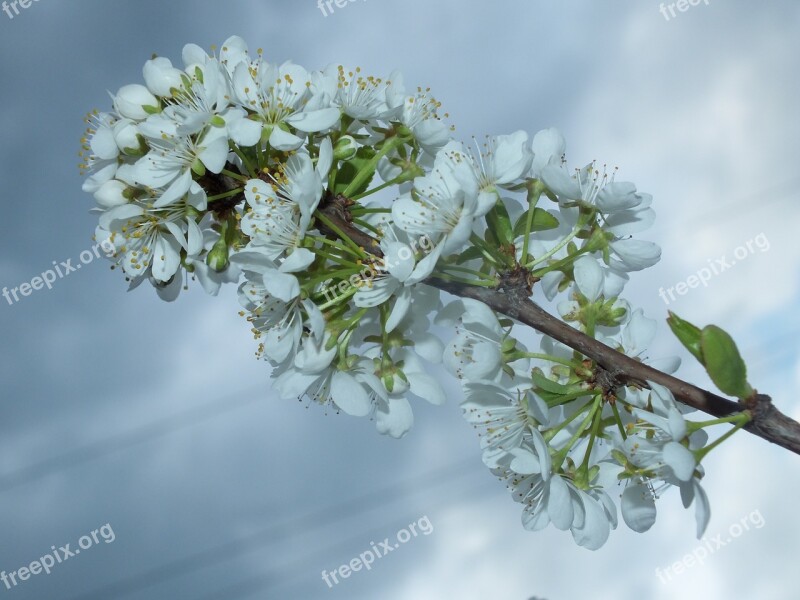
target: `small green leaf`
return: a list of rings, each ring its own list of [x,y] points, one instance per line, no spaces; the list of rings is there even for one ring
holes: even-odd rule
[[[534,211],[531,229],[531,232],[542,231],[556,228],[560,225],[558,219],[544,209],[537,207]],[[524,235],[527,221],[527,212],[525,212],[518,219],[514,226],[514,237],[518,237]]]
[[[476,246],[470,246],[459,255],[456,258],[455,263],[460,265],[468,261],[483,258],[482,252],[480,248]]]
[[[677,338],[698,361],[705,366],[701,344],[701,330],[694,325],[682,319],[670,310],[667,322],[672,331]]]
[[[375,150],[366,146],[359,148],[354,157],[340,165],[336,177],[334,192],[340,194],[344,192],[355,178],[362,168],[365,168],[375,155]],[[357,196],[367,190],[374,176],[374,171],[363,183],[358,189],[351,192],[351,196]]]
[[[510,218],[505,206],[502,201],[498,201],[492,209],[486,214],[486,219],[489,229],[493,232],[496,239],[500,244],[506,246],[513,243],[513,230]]]
[[[563,395],[570,393],[571,389],[546,377],[537,371],[532,371],[532,380],[537,387],[554,394]]]
[[[701,346],[707,372],[717,387],[724,393],[741,398],[748,398],[754,392],[747,382],[746,366],[732,337],[717,326],[710,325],[704,328],[701,334]]]
[[[553,229],[559,227],[559,222],[557,218],[545,210],[537,207],[534,212],[532,231],[541,231]]]

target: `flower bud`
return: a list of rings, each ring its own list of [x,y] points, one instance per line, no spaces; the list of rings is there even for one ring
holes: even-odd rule
[[[506,354],[513,352],[516,347],[516,340],[511,337],[506,337],[502,342],[501,347],[501,353]]]
[[[390,160],[385,158],[380,161],[377,169],[381,177],[385,181],[392,181],[397,184],[411,181],[426,174],[424,169],[413,161],[397,157]]]
[[[382,378],[382,381],[388,392],[392,394],[404,394],[409,390],[410,386],[408,379],[402,371],[398,368],[391,368],[389,371],[385,372]]]
[[[149,114],[159,107],[159,101],[145,86],[138,84],[132,84],[121,87],[113,99],[113,104],[115,109],[121,116],[139,121],[146,119]],[[150,111],[146,110],[145,107],[150,107]]]
[[[97,204],[104,208],[111,208],[129,203],[125,195],[128,186],[124,183],[115,179],[106,182],[93,194]]]
[[[358,144],[352,136],[346,135],[337,141],[334,147],[334,159],[344,161],[352,159],[355,156],[358,149]]]
[[[178,69],[174,67],[169,59],[162,57],[155,57],[145,63],[143,70],[143,75],[146,86],[154,95],[165,97],[172,97],[172,89],[177,89],[181,87],[181,78],[182,72]]]
[[[596,228],[587,242],[586,245],[590,252],[596,252],[605,250],[608,246],[611,239],[613,239],[613,235],[604,231],[600,228]]]
[[[397,136],[407,138],[413,137],[413,132],[406,125],[402,124],[398,124],[395,129]]]
[[[125,154],[131,156],[141,156],[145,154],[147,149],[143,142],[143,139],[139,133],[135,123],[129,119],[122,119],[115,124],[113,128],[114,139],[119,149]]]
[[[616,299],[610,299],[599,306],[597,313],[597,317],[596,324],[609,327],[615,327],[619,326],[626,315],[630,311],[626,302]]]
[[[214,245],[206,258],[206,264],[212,269],[217,272],[223,272],[229,267],[229,249],[224,234]]]

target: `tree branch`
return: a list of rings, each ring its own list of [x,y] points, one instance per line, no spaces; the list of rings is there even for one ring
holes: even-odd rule
[[[719,418],[747,410],[752,418],[745,428],[749,432],[800,455],[800,424],[780,412],[767,395],[757,394],[745,403],[732,401],[653,368],[599,342],[551,315],[536,304],[526,294],[510,292],[430,278],[425,283],[459,297],[475,299],[485,304],[495,311],[514,319],[578,351],[595,362],[609,373],[613,381],[647,387],[648,380],[664,386],[682,403]],[[351,202],[345,197],[327,194],[318,208],[332,223],[366,251],[376,256],[383,256],[377,240],[351,224],[348,208]],[[214,175],[215,190],[229,191],[240,187],[238,183],[223,175]],[[226,211],[243,199],[242,193],[219,205],[219,209]],[[317,225],[323,233],[332,233]]]
[[[431,278],[424,283],[459,297],[478,300],[497,312],[512,318],[582,353],[611,374],[614,379],[622,384],[632,384],[647,387],[648,380],[664,386],[682,403],[719,418],[747,410],[752,418],[744,429],[766,440],[800,455],[800,424],[780,412],[773,404],[769,395],[758,394],[746,403],[733,401],[693,385],[636,360],[590,337],[550,314],[524,295],[505,292],[494,289]],[[377,256],[383,255],[376,240],[366,233],[352,226],[343,215],[334,198],[319,209],[340,229],[367,252]]]
[[[749,432],[800,455],[800,424],[783,414],[773,405],[769,396],[759,394],[746,404],[733,401],[693,385],[636,360],[588,336],[548,313],[528,298],[520,300],[497,290],[453,282],[432,279],[426,283],[460,297],[471,298],[482,302],[497,312],[507,315],[580,352],[611,373],[616,380],[626,384],[636,384],[646,387],[648,380],[664,386],[681,402],[716,417],[724,417],[747,409],[753,418],[745,427]]]

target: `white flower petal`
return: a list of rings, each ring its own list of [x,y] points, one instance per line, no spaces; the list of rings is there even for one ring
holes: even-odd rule
[[[591,302],[597,300],[603,290],[604,278],[604,273],[596,259],[588,256],[582,256],[574,262],[574,271],[575,283],[582,294]]]
[[[628,486],[623,493],[620,505],[623,519],[628,527],[634,531],[641,533],[650,529],[655,522],[656,518],[656,512],[655,501],[652,494],[647,486],[643,484],[637,484]]]
[[[670,467],[677,478],[682,481],[689,481],[693,476],[696,465],[696,461],[694,455],[688,448],[677,442],[672,441],[667,443],[664,447],[663,452],[663,457],[664,463]]]
[[[375,413],[376,427],[378,432],[396,439],[400,439],[409,431],[413,424],[413,413],[410,405],[405,398],[390,398],[384,403],[380,403]]]
[[[338,371],[333,374],[331,381],[331,398],[342,411],[352,416],[361,417],[367,416],[371,412],[372,406],[367,390],[350,373]]]
[[[574,514],[570,491],[568,486],[561,476],[555,476],[550,479],[547,497],[547,511],[554,526],[563,531],[568,529],[572,526]]]

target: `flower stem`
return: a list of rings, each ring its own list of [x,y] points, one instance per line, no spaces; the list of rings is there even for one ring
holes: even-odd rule
[[[491,288],[495,287],[498,283],[496,281],[465,279],[445,273],[437,271],[430,276],[440,279],[444,281],[453,282],[482,287]]]
[[[593,420],[602,402],[602,395],[597,395],[593,402],[592,406],[584,420],[578,428],[576,432],[563,448],[554,457],[553,464],[554,468],[559,468],[565,459],[572,447],[578,439],[586,433],[586,429]]]
[[[315,237],[314,240],[321,243],[332,247],[342,252],[348,253],[360,259],[362,258],[361,254],[357,253],[351,248],[349,246],[343,245],[337,240],[332,240],[325,237]]]
[[[707,421],[687,421],[687,428],[690,433],[706,427],[712,426],[720,424],[733,423],[735,424],[745,418],[749,421],[749,416],[745,413],[738,413],[725,417]]]
[[[469,240],[478,248],[489,263],[497,267],[503,266],[506,262],[504,257],[497,255],[492,247],[476,234],[472,233]]]
[[[398,178],[394,179],[386,182],[362,193],[354,196],[351,199],[356,201],[376,193],[380,191],[398,183]],[[390,212],[389,209],[380,209],[385,211]]]
[[[405,143],[405,138],[395,136],[385,141],[380,151],[376,153],[374,157],[366,164],[361,169],[343,192],[344,196],[350,198],[353,193],[371,177],[374,173],[380,160],[395,148]]]
[[[242,150],[235,144],[231,141],[230,147],[237,156],[241,159],[251,178],[255,178],[257,174],[250,161]]]
[[[369,223],[360,218],[353,216],[353,222],[362,227],[370,231],[376,235],[376,236],[380,235],[380,231],[375,227]]]
[[[208,197],[207,200],[209,203],[218,200],[234,196],[243,192],[243,188],[237,188],[227,192]]]
[[[585,246],[577,251],[577,252],[566,257],[554,263],[533,272],[534,276],[540,277],[552,271],[558,270],[563,267],[568,265],[574,261],[578,257],[589,251],[589,247]]]
[[[621,418],[618,407],[616,402],[611,403],[611,404],[615,419],[619,430],[623,440],[627,439],[627,435],[624,427],[622,423]]]
[[[358,256],[362,258],[366,258],[366,255],[363,249],[338,227],[325,215],[322,212],[318,211],[314,214],[322,223],[332,231],[346,244],[357,253]]]
[[[350,210],[351,214],[355,214],[359,215],[377,213],[390,213],[391,209],[387,208],[373,207],[353,206]],[[353,198],[354,200],[359,198],[359,195]]]
[[[527,260],[529,242],[536,206],[541,196],[542,192],[541,184],[537,182],[530,185],[528,189],[527,199],[528,201],[528,208],[521,257],[523,262]]]
[[[441,265],[440,269],[448,271],[454,271],[458,272],[472,275],[480,279],[480,280],[489,282],[496,283],[495,279],[487,276],[487,274],[471,269],[453,265],[446,265]]]
[[[583,227],[579,222],[566,237],[549,251],[536,259],[525,265],[528,270],[547,260],[571,242]]]
[[[510,362],[521,359],[538,359],[563,365],[573,369],[576,366],[574,362],[547,354],[542,353],[520,352],[516,352],[508,356],[509,363]]]
[[[593,448],[595,440],[598,436],[602,419],[602,410],[598,410],[596,409],[594,413],[594,420],[590,437],[582,463],[579,469],[583,474],[584,478],[588,479],[588,472],[591,452]]]
[[[318,307],[321,312],[344,301],[348,299],[354,295],[359,289],[355,287],[353,287],[340,296],[338,296],[331,300],[319,306]]]
[[[698,464],[715,448],[721,444],[749,422],[751,417],[746,413],[739,413],[739,421],[735,426],[712,443],[696,451],[695,454]]]
[[[247,183],[249,179],[243,175],[226,169],[222,169],[221,173],[227,176],[243,183]]]
[[[591,400],[588,402],[571,416],[564,421],[556,427],[547,431],[543,432],[543,436],[548,443],[556,435],[565,427],[571,422],[584,413],[589,406],[595,401]]]

